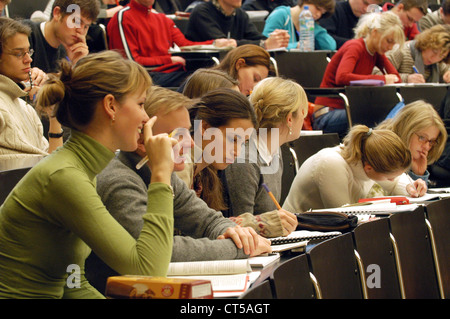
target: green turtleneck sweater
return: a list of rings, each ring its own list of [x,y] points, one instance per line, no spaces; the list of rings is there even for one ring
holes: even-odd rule
[[[20,181],[0,208],[0,297],[7,298],[99,298],[103,296],[87,282],[84,276],[84,263],[91,249],[111,267],[121,274],[134,274],[160,276],[165,276],[171,258],[173,235],[173,197],[170,187],[163,183],[152,183],[148,190],[148,202],[152,203],[143,217],[144,226],[138,239],[134,239],[107,211],[96,191],[96,175],[108,164],[115,154],[87,135],[73,130],[71,138],[63,146],[41,161]],[[74,271],[78,266],[81,271],[80,277]]]

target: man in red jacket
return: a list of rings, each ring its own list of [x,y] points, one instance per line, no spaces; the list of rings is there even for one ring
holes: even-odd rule
[[[402,22],[405,34],[406,40],[413,40],[417,34],[421,33],[420,32],[417,26],[417,22],[425,15],[427,14],[428,4],[427,0],[401,0],[396,4],[388,3],[388,2],[383,5],[383,11],[387,11],[390,10],[398,16]]]
[[[185,70],[186,60],[179,56],[172,56],[168,51],[175,44],[180,46],[212,44],[213,40],[198,42],[187,40],[183,34],[176,26],[172,20],[161,13],[156,13],[152,9],[155,0],[131,0],[128,6],[117,13],[109,22],[107,28],[109,40],[109,48],[120,50],[125,57],[133,60],[149,69],[154,83],[161,86],[170,87],[178,87],[188,74]],[[218,39],[214,41],[216,46],[227,46],[230,44],[228,39]]]

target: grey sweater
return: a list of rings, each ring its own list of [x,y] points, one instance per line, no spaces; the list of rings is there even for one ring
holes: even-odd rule
[[[211,209],[204,202],[196,196],[195,192],[187,188],[186,184],[174,174],[172,174],[171,182],[174,192],[174,228],[178,229],[184,236],[174,236],[172,262],[182,261],[221,260],[247,258],[242,249],[238,249],[231,239],[216,240],[216,238],[225,232],[227,228],[236,226],[236,224],[228,219],[223,217],[222,213]],[[137,238],[141,231],[143,224],[142,216],[145,214],[147,205],[147,190],[151,177],[151,172],[147,165],[136,171],[135,166],[141,158],[135,153],[120,152],[97,177],[97,190],[108,210],[113,216],[133,237]],[[86,277],[94,287],[100,291],[104,291],[106,280],[108,276],[117,274],[105,264],[93,252],[86,261]]]

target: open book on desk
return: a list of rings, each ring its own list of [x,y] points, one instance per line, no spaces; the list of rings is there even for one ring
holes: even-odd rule
[[[415,210],[418,206],[418,204],[414,203],[399,205],[395,203],[384,201],[380,201],[380,203],[376,202],[369,202],[363,203],[344,206],[335,208],[331,208],[312,210],[313,212],[318,211],[328,211],[341,212],[345,213],[359,215],[359,214],[388,215],[395,213],[405,211],[411,211]]]
[[[259,271],[252,271],[252,267],[249,259],[237,259],[235,260],[222,260],[204,261],[182,262],[174,262],[170,263],[167,275],[167,277],[209,280],[211,281],[214,297],[232,297],[237,296],[246,291],[251,283],[257,279],[260,273]]]

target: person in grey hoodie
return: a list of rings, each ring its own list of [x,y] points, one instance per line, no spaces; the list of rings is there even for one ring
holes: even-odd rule
[[[215,260],[224,260],[244,258],[271,251],[269,241],[259,236],[251,227],[239,227],[232,221],[223,217],[222,213],[209,208],[204,201],[197,197],[195,191],[189,189],[186,185],[174,172],[171,179],[174,196],[174,228],[182,235],[175,235],[171,262],[188,261]],[[97,177],[97,190],[109,212],[127,229],[132,236],[138,237],[141,231],[143,222],[142,217],[146,210],[147,202],[147,188],[150,182],[152,173],[146,164],[137,170],[136,166],[145,155],[139,148],[136,152],[125,152],[121,151]],[[190,125],[189,115],[186,108],[192,101],[181,94],[162,87],[152,86],[147,94],[146,109],[149,116],[158,116],[153,128],[155,134],[172,132],[176,128],[182,128],[189,129]],[[107,277],[116,275],[115,271],[110,268],[92,252],[85,264],[86,277],[91,284],[100,291],[105,291]],[[184,162],[175,160],[175,171],[184,168]]]

